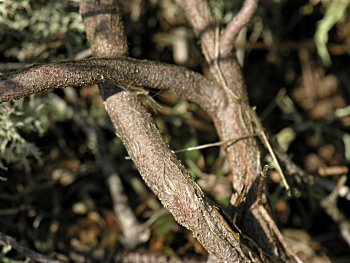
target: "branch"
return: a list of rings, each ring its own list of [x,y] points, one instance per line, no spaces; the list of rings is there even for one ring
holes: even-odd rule
[[[0,76],[0,103],[3,102],[21,98],[31,94],[54,88],[58,88],[70,86],[83,86],[101,83],[106,83],[119,85],[127,89],[130,87],[137,87],[163,89],[168,89],[179,95],[200,105],[206,110],[213,111],[212,106],[219,94],[213,87],[216,85],[199,74],[181,67],[143,60],[139,60],[123,57],[112,59],[98,58],[76,61],[71,61],[41,65],[37,65],[26,68],[22,70],[9,73]]]
[[[217,30],[210,29],[210,25],[214,25],[216,23],[209,9],[207,1],[197,0],[175,0],[183,9],[187,18],[197,35],[201,36],[200,32],[205,32],[200,39],[202,45],[202,49],[206,52],[206,57],[211,66],[211,72],[215,78],[220,88],[224,90],[224,96],[228,101],[225,106],[218,109],[218,111],[211,115],[221,140],[225,141],[242,136],[247,133],[254,133],[252,125],[252,119],[249,113],[248,101],[244,82],[240,67],[233,53],[224,57],[220,57],[219,42],[220,41]],[[230,163],[231,169],[233,176],[233,185],[236,192],[241,193],[242,189],[250,189],[251,185],[255,180],[260,170],[260,153],[254,139],[248,139],[240,142],[231,147],[226,148],[227,157]],[[241,21],[239,13],[235,21]],[[237,22],[232,22],[231,27]],[[206,51],[208,47],[210,51]],[[251,0],[246,1],[251,3]],[[246,7],[241,9],[246,10]]]
[[[15,239],[0,232],[0,243],[11,246],[12,247],[20,253],[27,257],[28,257],[38,262],[47,263],[62,263],[62,261],[56,260],[50,258],[40,254],[18,243]]]
[[[195,0],[174,0],[181,6],[185,13],[187,19],[191,24],[195,32],[200,39],[203,51],[210,66],[210,71],[213,76],[220,87],[224,92],[224,96],[227,100],[223,107],[217,108],[217,111],[210,114],[214,122],[221,141],[226,141],[244,136],[247,132],[251,134],[255,133],[251,111],[248,102],[245,85],[239,64],[233,51],[233,41],[241,30],[251,18],[257,7],[258,0],[246,0],[242,8],[235,18],[229,23],[223,34],[221,40],[219,36],[219,30],[213,17],[210,12],[207,1]],[[254,184],[261,169],[260,158],[260,152],[255,140],[252,138],[238,142],[230,147],[225,148],[233,177],[232,181],[235,192],[231,199],[231,205],[236,206],[237,223],[244,234],[250,236],[264,250],[277,259],[279,255],[275,254],[280,248],[279,244],[269,243],[268,239],[269,233],[272,229],[268,226],[266,227],[259,225],[259,216],[254,215],[250,209],[256,199],[256,184]]]
[[[224,57],[230,54],[232,51],[234,47],[234,42],[240,32],[245,25],[250,21],[254,14],[257,8],[259,0],[245,0],[243,6],[237,15],[230,21],[222,35],[221,39],[220,52]]]
[[[199,187],[189,175],[161,136],[151,116],[140,102],[136,94],[125,92],[115,92],[114,88],[103,85],[101,89],[110,89],[110,94],[105,99],[105,107],[118,134],[143,178],[179,223],[190,229],[207,250],[207,251],[223,261],[245,262],[249,260],[242,251],[239,236],[227,228],[221,215],[216,213],[215,208],[208,203]],[[212,99],[215,103],[215,97],[209,96],[202,101],[201,95],[207,96],[212,84],[199,75],[187,70],[171,66],[154,67],[161,64],[149,64],[149,62],[140,62],[139,67],[128,69],[129,79],[120,78],[120,73],[112,72],[118,76],[111,79],[118,78],[120,82],[114,82],[114,84],[120,84],[125,87],[129,85],[152,87],[173,88],[173,91],[199,101],[206,102],[208,107]],[[89,40],[96,48],[95,53],[99,55],[98,43],[99,39],[94,36],[102,31],[95,23],[91,23],[93,27],[88,35]],[[120,43],[124,43],[126,37],[122,34],[115,36],[119,38]],[[105,37],[107,44],[111,37]],[[100,79],[105,80],[106,76],[102,75]],[[121,30],[121,22],[117,29]],[[87,3],[96,3],[95,0]],[[148,64],[153,66],[146,68]]]
[[[115,262],[126,263],[138,262],[157,263],[161,262],[168,263],[181,263],[185,262],[190,263],[206,263],[207,261],[201,258],[192,256],[186,256],[180,257],[177,255],[171,256],[164,254],[166,253],[161,253],[146,251],[122,251],[117,254],[115,258]]]
[[[86,34],[94,54],[97,57],[115,57],[126,56],[128,53],[127,41],[125,36],[123,23],[119,11],[118,0],[80,0],[80,12],[84,21]]]
[[[123,92],[109,97],[105,102],[106,108],[110,115],[112,121],[116,127],[117,133],[122,140],[131,158],[145,181],[152,189],[165,206],[179,223],[192,231],[194,235],[209,253],[214,255],[221,261],[239,262],[244,261],[251,261],[243,252],[243,246],[238,235],[230,229],[225,221],[218,211],[208,202],[199,186],[194,181],[177,158],[164,141],[151,116],[137,98],[137,94],[130,94]],[[118,110],[115,110],[115,100],[118,100]],[[246,249],[252,253],[248,248],[244,247]]]
[[[123,28],[123,24],[119,12],[117,1],[101,0],[102,1],[88,0],[82,0],[80,4],[80,11],[85,25],[87,37],[91,46],[92,51],[96,57],[117,57],[127,55],[127,43]],[[107,143],[103,135],[97,127],[90,121],[92,131],[97,139],[95,147],[97,157],[101,163],[102,172],[106,177],[113,202],[114,211],[121,228],[122,234],[121,242],[125,247],[133,248],[149,239],[150,234],[150,230],[139,223],[135,215],[129,205],[129,201],[125,191],[112,156],[108,150]],[[104,84],[99,85],[101,94],[104,98],[108,94],[112,94],[119,91],[119,88],[112,85]],[[88,115],[85,119],[89,120]]]
[[[223,57],[222,55],[220,58],[220,29],[218,23],[212,14],[208,5],[207,1],[199,0],[174,0],[183,10],[187,19],[190,23],[195,33],[199,37],[203,53],[205,56],[206,60],[210,67],[210,71],[216,81],[227,93],[225,97],[230,97],[236,101],[247,101],[239,65],[235,57],[231,55]]]

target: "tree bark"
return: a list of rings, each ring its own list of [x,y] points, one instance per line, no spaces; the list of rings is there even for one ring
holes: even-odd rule
[[[220,260],[234,262],[243,262],[250,259],[242,252],[239,235],[231,231],[226,226],[222,216],[218,212],[206,199],[202,191],[189,175],[177,158],[164,141],[155,125],[151,116],[140,102],[136,94],[128,92],[118,92],[112,85],[100,85],[106,109],[112,121],[130,156],[144,179],[162,202],[174,216],[179,223],[193,231],[194,235],[210,253]],[[126,40],[123,31],[123,27],[117,7],[117,0],[110,5],[103,3],[98,4],[94,1],[81,1],[81,12],[87,27],[87,35],[95,54],[99,56],[111,56],[116,57],[127,54]],[[154,81],[148,86],[154,88],[160,85],[167,87],[177,87],[177,91],[181,94],[186,94],[187,99],[195,100],[199,103],[204,102],[208,111],[213,101],[213,97],[207,94],[209,89],[203,89],[204,80],[200,75],[184,70],[175,71],[173,67],[164,71],[154,68],[155,64],[150,64],[149,70],[133,68],[130,64],[125,68],[128,72],[143,73],[140,79],[143,85],[149,80]],[[113,13],[112,23],[103,19],[106,15],[99,19],[100,13]],[[123,87],[133,84],[139,87],[139,82],[122,81]],[[101,34],[101,27],[105,29],[105,34]],[[159,77],[158,71],[164,76]],[[115,52],[110,48],[115,47]],[[174,77],[169,79],[169,74]],[[194,84],[191,88],[190,83]],[[251,251],[251,255],[255,254]]]
[[[196,103],[206,110],[213,120],[221,141],[243,139],[225,148],[232,173],[235,193],[230,201],[239,218],[238,225],[244,236],[248,236],[255,241],[259,251],[264,250],[275,261],[292,255],[279,242],[272,242],[279,233],[272,220],[267,223],[254,213],[258,198],[257,194],[258,176],[261,171],[260,152],[255,138],[247,136],[256,132],[240,67],[233,52],[233,41],[237,33],[248,22],[255,10],[257,4],[257,0],[247,0],[241,11],[221,36],[217,21],[213,17],[206,2],[201,0],[175,0],[184,10],[187,17],[199,39],[214,81],[209,80],[203,76],[181,67],[159,63],[122,57],[127,55],[127,46],[117,0],[81,0],[81,11],[86,27],[87,36],[95,55],[101,58],[33,66],[19,71],[0,76],[0,102],[23,97],[33,93],[59,87],[100,84],[101,93],[107,111],[130,156],[146,182],[178,222],[192,231],[194,235],[217,260],[231,262],[264,261],[264,255],[256,256],[256,250],[243,244],[241,235],[232,230],[218,210],[210,203],[162,138],[152,118],[140,101],[137,94],[129,91],[133,87],[168,89],[187,99]],[[264,207],[260,204],[259,210],[267,219],[269,216]]]

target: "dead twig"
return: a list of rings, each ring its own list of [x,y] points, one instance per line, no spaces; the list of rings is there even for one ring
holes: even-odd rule
[[[241,140],[242,140],[260,135],[260,133],[254,133],[250,134],[244,135],[238,138],[237,138],[222,142],[218,142],[210,143],[192,147],[190,147],[183,149],[175,150],[174,153],[179,153],[197,150],[204,149],[208,148],[221,146],[226,145],[226,147],[230,146]]]
[[[253,108],[253,110],[251,110],[252,118],[256,127],[259,132],[260,130],[260,137],[262,142],[268,151],[272,158],[280,175],[284,186],[289,195],[291,194],[289,184],[288,184],[282,169],[277,158],[273,149],[266,134],[264,130],[261,122],[259,118],[256,114],[256,113]]]
[[[13,238],[0,232],[0,243],[10,246],[25,256],[30,258],[38,262],[45,263],[63,263],[62,261],[56,260],[40,254],[20,244]]]

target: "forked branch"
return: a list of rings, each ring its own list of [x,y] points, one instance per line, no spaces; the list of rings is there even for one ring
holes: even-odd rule
[[[243,6],[236,16],[230,21],[222,35],[221,39],[220,50],[221,55],[226,56],[231,53],[234,48],[234,41],[237,37],[240,32],[246,24],[250,21],[254,14],[257,8],[259,0],[245,0]]]
[[[120,137],[143,178],[163,203],[172,213],[178,222],[190,229],[207,250],[222,261],[248,261],[242,251],[239,237],[234,233],[230,233],[226,228],[221,216],[215,212],[215,208],[208,203],[200,189],[190,177],[174,154],[163,140],[150,115],[134,93],[126,92],[120,92],[111,85],[99,85],[103,93],[107,92],[110,96],[103,95],[106,109]],[[89,0],[82,0],[80,9],[87,29],[87,35],[96,56],[110,54],[114,57],[127,54],[126,41],[116,0],[112,2],[102,0],[98,2]],[[166,83],[170,85],[175,84],[180,90],[179,94],[186,94],[190,99],[194,91],[200,92],[193,97],[198,99],[202,97],[194,97],[202,94],[201,89],[208,92],[212,90],[207,86],[211,83],[204,83],[205,79],[200,80],[197,75],[197,88],[191,89],[193,85],[190,72],[185,71],[185,78],[181,77],[183,73],[170,70],[170,72],[150,71],[147,75],[153,81],[151,87],[164,86],[165,79],[157,77],[161,74],[166,74],[170,79],[171,83]],[[131,72],[140,72],[144,68],[140,68]],[[107,34],[101,33],[101,26],[104,30]],[[99,10],[106,10],[109,12],[103,12]],[[216,102],[213,97],[211,102]],[[184,88],[184,93],[180,92]]]
[[[208,5],[207,1],[199,0],[174,0],[183,10],[194,31],[200,40],[203,52],[205,54],[207,61],[214,61],[217,55],[215,54],[216,48],[215,32],[217,29],[218,23],[212,14]],[[234,45],[234,41],[242,29],[251,19],[257,8],[259,0],[245,0],[243,5],[239,12],[229,23],[226,27],[219,41],[220,43],[220,54],[225,56],[233,51]]]
[[[169,89],[181,96],[200,105],[212,116],[222,141],[226,141],[235,137],[239,137],[251,130],[251,121],[245,111],[246,105],[234,104],[238,101],[229,101],[223,89],[226,85],[245,103],[245,94],[244,85],[238,64],[232,58],[229,63],[215,64],[217,84],[192,71],[176,66],[147,61],[143,61],[122,57],[110,59],[102,58],[35,66],[16,72],[0,76],[0,102],[22,97],[37,92],[57,87],[76,86],[107,83],[117,85],[127,89],[131,86],[146,88]],[[105,98],[105,105],[110,117],[134,162],[144,179],[171,212],[179,223],[190,229],[208,251],[222,261],[239,262],[253,260],[259,261],[248,248],[244,249],[239,236],[231,230],[217,210],[209,202],[162,138],[152,119],[135,94],[128,92],[117,92]],[[217,61],[220,49],[217,24],[210,11],[206,1],[198,0],[176,0],[184,8],[187,17],[201,41],[202,48],[208,62]],[[226,149],[234,174],[234,180],[238,186],[234,188],[239,192],[242,183],[249,188],[260,168],[259,151],[253,139],[246,139]],[[112,38],[103,37],[94,43],[92,38],[97,32],[88,27],[88,37],[93,47],[95,55],[109,55]],[[238,32],[247,22],[252,14],[244,10],[253,11],[248,4],[258,1],[247,0],[242,10],[237,16],[238,21],[230,23],[223,36],[230,33],[228,29],[236,24]],[[98,19],[103,12],[95,12],[93,4],[106,2],[90,0],[82,12],[85,22],[89,19]],[[118,45],[120,49],[114,56],[125,55],[125,46],[123,41]],[[247,228],[255,230],[256,223],[252,224],[250,220],[244,220]],[[106,40],[104,50],[98,52],[99,42]],[[116,14],[118,10],[112,7],[106,10]],[[121,41],[122,34],[118,34],[117,41]],[[120,23],[117,32],[123,27],[118,17]],[[232,44],[229,36],[225,41]],[[264,243],[257,241],[259,245]],[[251,257],[247,256],[246,250]]]
[[[244,136],[247,132],[253,134],[256,129],[249,105],[245,85],[239,64],[233,51],[234,47],[234,40],[242,29],[250,20],[257,8],[258,0],[245,0],[243,6],[239,12],[220,34],[218,27],[212,27],[217,24],[210,12],[207,1],[191,0],[176,0],[183,10],[187,19],[191,24],[194,30],[199,38],[212,74],[220,87],[225,92],[225,96],[229,102],[215,113],[211,114],[221,141],[226,141]],[[265,227],[265,223],[261,224],[261,218],[251,212],[251,208],[257,198],[256,191],[257,185],[253,183],[256,182],[257,176],[261,170],[260,155],[260,151],[254,138],[250,138],[236,143],[230,147],[226,147],[227,158],[229,162],[233,178],[233,187],[235,192],[231,199],[231,205],[237,209],[237,221],[239,226],[243,233],[251,237],[264,250],[277,259],[281,258],[281,254],[289,254],[277,243],[270,243],[269,238],[274,230],[269,226]],[[211,51],[206,51],[206,47],[210,47]],[[261,207],[265,214],[265,207]],[[281,250],[283,253],[276,253]]]

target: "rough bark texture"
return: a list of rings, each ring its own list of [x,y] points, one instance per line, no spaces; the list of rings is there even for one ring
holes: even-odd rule
[[[136,94],[126,91],[129,87],[149,87],[161,89],[170,89],[181,96],[198,104],[209,113],[214,122],[221,141],[227,141],[241,137],[247,138],[225,148],[232,173],[235,193],[231,201],[240,219],[239,225],[243,233],[251,237],[257,245],[276,259],[287,254],[276,242],[268,242],[274,237],[271,225],[266,225],[252,213],[252,206],[257,199],[256,180],[261,170],[260,153],[255,138],[248,138],[247,134],[254,133],[252,116],[240,67],[233,53],[233,48],[228,46],[233,38],[229,37],[229,32],[240,31],[255,11],[257,0],[248,0],[237,17],[238,21],[230,23],[221,38],[219,28],[211,13],[206,1],[198,0],[175,0],[184,10],[187,17],[199,39],[214,81],[210,81],[201,75],[180,67],[147,61],[141,61],[124,57],[128,52],[122,22],[118,13],[117,1],[100,0],[81,0],[81,12],[86,24],[87,35],[95,55],[103,58],[35,66],[16,72],[0,76],[0,102],[22,97],[29,94],[57,87],[87,85],[98,83],[105,84],[100,86],[107,111],[119,135],[145,181],[174,216],[179,223],[190,229],[207,250],[219,261],[236,262],[252,261],[252,257],[259,261],[252,250],[243,245],[239,235],[232,231],[218,211],[208,201],[199,187],[192,179],[161,137],[151,117],[139,100]],[[121,90],[114,85],[120,85],[125,91]]]
[[[130,156],[144,179],[162,202],[169,210],[180,224],[192,230],[194,235],[208,251],[221,261],[240,262],[249,260],[242,251],[239,236],[228,228],[223,219],[216,209],[208,203],[203,193],[187,172],[162,138],[151,116],[140,102],[136,95],[129,92],[119,92],[116,87],[101,84],[100,88],[105,102],[106,109],[112,121]],[[200,104],[204,104],[207,111],[216,112],[211,106],[215,99],[214,94],[210,88],[210,83],[200,76],[184,69],[180,69],[163,65],[157,68],[157,64],[151,64],[147,68],[137,63],[133,65],[130,63],[124,67],[116,66],[120,70],[126,70],[125,76],[142,73],[138,82],[137,77],[132,80],[122,79],[119,73],[108,75],[112,79],[117,77],[122,82],[113,82],[127,88],[130,85],[137,86],[175,88],[177,93]],[[98,4],[94,1],[81,1],[81,12],[87,27],[87,35],[96,56],[111,56],[116,57],[127,54],[126,40],[123,32],[123,27],[115,1],[108,7],[108,1]],[[107,78],[102,73],[100,79]],[[114,15],[108,21],[108,15]],[[114,46],[115,50],[110,50]]]
[[[94,54],[94,56],[101,57],[116,57],[128,55],[128,49],[122,20],[119,14],[118,0],[80,0],[80,12],[84,21],[86,34]]]
[[[220,52],[220,39],[218,24],[211,13],[206,1],[194,0],[189,1],[185,0],[175,0],[184,10],[187,17],[200,41],[203,52],[210,67],[210,71],[218,84],[225,94],[221,99],[221,103],[219,108],[212,116],[221,140],[229,140],[235,137],[237,138],[248,133],[253,133],[252,126],[252,121],[249,114],[249,106],[245,86],[239,65],[233,53],[226,53],[224,58]],[[246,187],[249,189],[256,177],[260,171],[260,165],[259,150],[256,145],[255,139],[248,139],[226,148],[227,155],[232,168],[234,190],[239,193]],[[233,43],[231,43],[229,50],[233,51]]]
[[[247,0],[242,10],[229,24],[220,38],[219,29],[211,27],[217,23],[210,11],[206,1],[194,0],[175,0],[183,9],[197,36],[199,37],[203,52],[210,67],[210,71],[220,87],[225,93],[221,100],[226,102],[222,103],[216,112],[211,115],[213,119],[221,141],[242,137],[247,134],[254,132],[253,123],[247,96],[246,89],[239,64],[233,51],[234,49],[234,36],[230,37],[230,32],[237,30],[239,31],[249,20],[254,12],[257,5],[257,0]],[[263,230],[264,228],[254,216],[251,212],[250,208],[256,199],[256,184],[254,184],[261,170],[260,157],[260,151],[257,145],[255,138],[250,138],[241,141],[225,149],[232,173],[233,179],[233,187],[235,192],[231,199],[231,203],[238,217],[238,223],[243,233],[253,238],[257,243],[261,247],[270,254],[273,254],[274,247],[268,240],[267,235]],[[239,28],[234,28],[235,24]],[[211,52],[206,51],[210,48]]]
[[[222,223],[218,219],[215,209],[208,203],[199,187],[193,180],[169,148],[162,138],[152,119],[151,115],[145,109],[139,101],[136,94],[127,94],[123,93],[119,98],[118,111],[110,100],[113,100],[113,96],[107,99],[106,105],[112,121],[116,126],[118,135],[123,141],[131,158],[140,172],[143,178],[169,211],[173,214],[176,220],[185,227],[192,230],[194,235],[210,253],[214,254],[221,260],[228,260],[232,262],[239,262],[247,260],[242,251],[239,244],[239,237],[228,231]]]
[[[168,89],[185,98],[199,104],[207,111],[212,112],[215,110],[212,105],[219,103],[222,96],[218,90],[214,88],[216,84],[206,79],[199,74],[182,67],[166,64],[143,60],[139,60],[123,57],[118,57],[114,58],[96,58],[77,61],[71,61],[41,65],[32,66],[22,70],[0,76],[0,102],[16,99],[35,93],[53,88],[57,88],[69,86],[73,86],[90,85],[100,83],[106,83],[119,85],[125,89],[132,87],[150,87],[160,89]]]
[[[84,0],[80,2],[80,10],[86,29],[87,38],[91,46],[94,57],[119,57],[128,54],[128,49],[122,21],[119,15],[118,4],[116,0],[110,1],[109,0],[97,1]],[[125,247],[134,248],[138,245],[147,241],[150,235],[150,230],[138,222],[136,217],[129,205],[128,199],[123,190],[121,179],[116,173],[113,166],[113,162],[109,162],[111,167],[102,167],[102,170],[107,170],[108,174],[108,180],[114,203],[114,209],[122,231],[122,236],[121,241]],[[99,88],[103,99],[105,99],[111,94],[117,94],[122,90],[115,85],[107,84],[99,84]],[[104,156],[105,159],[112,159],[112,156]]]

